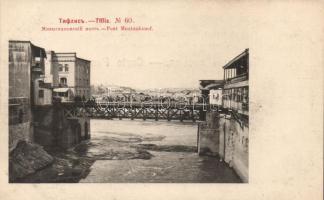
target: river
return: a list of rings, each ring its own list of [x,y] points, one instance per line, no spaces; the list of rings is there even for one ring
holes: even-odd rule
[[[54,162],[45,168],[40,170],[35,173],[16,181],[24,183],[132,183],[240,183],[241,181],[233,169],[216,157],[206,156],[198,156],[197,151],[197,123],[192,122],[141,120],[104,120],[92,119],[90,128],[91,134],[91,139],[82,141],[80,144],[66,150],[57,147],[52,149],[46,149],[54,158]]]
[[[79,181],[84,183],[89,182],[130,183],[136,182],[141,183],[145,182],[168,183],[235,183],[241,181],[232,168],[215,157],[205,156],[198,156],[196,151],[197,145],[197,123],[191,122],[140,120],[99,120],[95,119],[91,121],[91,140],[81,145],[82,148],[76,149],[80,156],[85,156],[96,159],[90,169],[89,174]]]

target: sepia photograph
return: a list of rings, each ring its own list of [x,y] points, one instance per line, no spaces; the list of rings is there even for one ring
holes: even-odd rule
[[[194,85],[181,80],[166,83],[161,79],[155,80],[149,70],[153,63],[144,63],[142,55],[139,60],[123,62],[129,58],[123,57],[117,60],[115,69],[103,71],[97,71],[96,66],[91,64],[91,60],[97,58],[79,58],[76,52],[57,52],[48,48],[37,46],[30,41],[10,40],[8,45],[9,55],[9,178],[10,182],[51,183],[141,182],[194,183],[237,183],[248,182],[249,104],[249,49],[245,49],[222,66],[203,66],[214,72],[215,79],[199,80],[200,76],[189,76],[192,80],[197,79]],[[118,70],[127,70],[142,61],[143,76],[131,76],[118,80]],[[117,81],[105,79],[92,82],[91,74],[110,73]],[[166,70],[163,76],[172,76],[171,71],[182,70],[184,66],[174,66],[173,70]],[[139,77],[154,83],[157,87],[138,81]],[[178,62],[191,59],[181,56]],[[166,64],[161,61],[160,68],[164,68]],[[134,85],[118,85],[123,82]],[[105,57],[108,61],[114,58]],[[104,52],[101,57],[107,56]],[[147,54],[143,48],[142,53]]]

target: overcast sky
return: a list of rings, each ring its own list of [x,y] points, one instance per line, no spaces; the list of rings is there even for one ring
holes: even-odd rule
[[[26,3],[15,4],[16,12],[22,15],[13,15],[14,22],[10,28],[12,32],[11,39],[22,40],[29,40],[36,45],[43,47],[47,50],[53,50],[59,52],[66,52],[75,51],[79,57],[91,60],[91,84],[112,84],[143,88],[186,87],[198,87],[198,80],[205,79],[223,79],[222,66],[249,46],[249,21],[238,7],[227,4],[209,4],[205,3],[193,4],[179,2],[167,4],[161,2],[141,4],[137,3],[106,3],[99,1],[92,3],[64,3],[57,1],[53,3],[39,3],[31,5]],[[132,17],[135,22],[132,26],[153,26],[153,32],[111,32],[107,31],[95,32],[42,32],[40,27],[65,27],[78,25],[65,25],[59,23],[59,18],[79,18],[89,20],[98,17],[105,17],[111,19],[118,17]],[[105,27],[105,25],[94,25],[98,27]],[[92,25],[87,24],[83,27]]]

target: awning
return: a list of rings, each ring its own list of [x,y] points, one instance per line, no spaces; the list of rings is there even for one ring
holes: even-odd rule
[[[56,88],[52,91],[60,93],[66,92],[71,88]]]
[[[222,88],[224,84],[224,81],[222,80],[200,80],[200,85],[199,89],[202,90],[208,90]]]
[[[224,84],[211,84],[207,86],[203,89],[211,90],[212,89],[217,89],[222,88]]]

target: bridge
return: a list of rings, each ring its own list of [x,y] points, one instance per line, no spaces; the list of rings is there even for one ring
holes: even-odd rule
[[[161,119],[170,121],[173,120],[178,120],[182,121],[186,120],[190,120],[194,121],[199,120],[204,120],[204,117],[207,110],[213,109],[217,109],[217,108],[208,104],[200,103],[195,104],[181,103],[176,102],[174,103],[148,102],[101,102],[90,101],[86,102],[68,102],[60,103],[64,110],[64,115],[68,118],[85,117],[94,118],[111,119],[116,118],[121,119],[125,118],[134,119],[144,119],[142,120],[150,119],[159,120]]]

